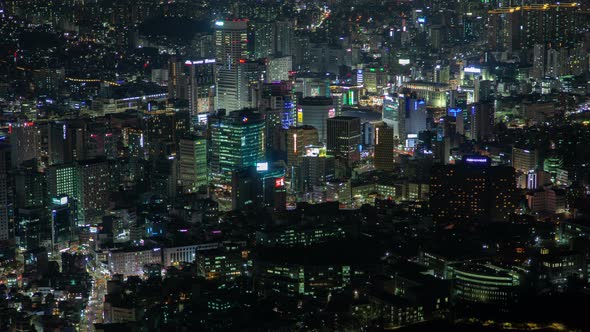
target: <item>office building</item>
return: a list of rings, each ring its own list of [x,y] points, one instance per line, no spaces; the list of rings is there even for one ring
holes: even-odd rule
[[[451,224],[457,222],[467,222],[508,221],[516,206],[516,180],[513,167],[504,166],[491,166],[490,158],[479,156],[464,156],[462,162],[452,165],[437,165],[432,168],[430,182],[430,204],[435,224],[440,225]]]
[[[276,82],[285,81],[289,80],[289,74],[292,70],[292,56],[284,56],[282,57],[273,57],[268,60],[267,81],[270,82]]]
[[[537,169],[539,161],[538,160],[538,154],[536,150],[513,147],[512,152],[512,165],[516,171],[527,175],[531,171]]]
[[[256,208],[261,206],[263,197],[261,180],[256,170],[256,167],[249,167],[232,172],[232,210],[238,210],[246,208]]]
[[[394,129],[390,127],[386,126],[379,126],[375,128],[375,141],[374,160],[374,164],[375,168],[380,170],[387,171],[394,171],[394,152],[395,144],[394,133]]]
[[[247,95],[244,72],[239,70],[239,64],[248,58],[247,44],[248,40],[247,33],[248,21],[244,19],[237,19],[233,20],[221,20],[215,22],[215,50],[216,54],[215,59],[217,67],[217,96],[216,107],[219,109],[225,109],[229,111],[239,110],[247,106]]]
[[[232,172],[251,166],[256,166],[256,163],[264,160],[265,156],[265,119],[261,114],[248,111],[235,111],[228,114],[220,112],[219,114],[209,118],[210,143],[209,146],[209,167],[210,181],[215,185],[231,185]]]
[[[201,59],[197,60],[187,60],[185,63],[185,68],[188,68],[187,98],[189,102],[189,109],[193,123],[199,122],[198,117],[199,114],[206,114],[211,112],[215,109],[216,81],[216,63],[215,59]]]
[[[182,185],[182,189],[184,193],[192,193],[197,192],[201,187],[206,187],[208,183],[207,174],[207,138],[194,135],[182,137],[179,141],[179,147],[178,151],[179,159],[179,178]]]
[[[493,138],[494,120],[494,104],[488,102],[486,103],[480,103],[470,106],[470,128],[471,138],[478,141],[485,141],[489,140]]]
[[[360,161],[360,152],[359,147],[361,144],[361,123],[360,118],[355,117],[338,116],[327,120],[327,145],[328,153],[344,160],[350,165],[355,162]]]
[[[33,122],[18,121],[9,125],[10,142],[12,149],[12,167],[18,167],[24,162],[29,160],[38,158],[40,153],[39,144],[39,127]]]
[[[325,148],[318,146],[308,146],[304,155],[299,157],[299,165],[293,175],[295,179],[295,187],[301,192],[308,192],[312,191],[313,187],[322,185],[329,181],[335,177],[335,160],[333,156],[327,154]]]
[[[101,219],[109,207],[110,203],[109,176],[109,168],[107,162],[101,159],[81,161],[77,166],[78,188],[79,192],[78,197],[79,218],[78,222],[84,224],[93,222]],[[63,195],[68,193],[59,193],[57,196]]]
[[[10,174],[11,164],[11,146],[3,143],[0,147],[0,241],[8,240],[12,238],[14,231],[13,227],[14,209],[14,181],[12,175]]]
[[[232,20],[220,20],[215,22],[215,50],[216,54],[215,59],[218,66],[231,69],[242,60],[248,58],[247,47],[248,39],[247,35],[248,21],[247,19],[234,19]]]
[[[492,306],[500,311],[507,311],[510,307],[518,302],[519,297],[520,275],[517,273],[508,269],[489,264],[473,263],[465,263],[452,266],[452,298],[461,305],[485,305]]]
[[[317,145],[319,141],[318,133],[317,129],[311,126],[299,126],[297,127],[292,127],[287,130],[287,164],[289,168],[294,165],[297,165],[300,156],[304,155],[306,152],[306,147],[312,145]]]

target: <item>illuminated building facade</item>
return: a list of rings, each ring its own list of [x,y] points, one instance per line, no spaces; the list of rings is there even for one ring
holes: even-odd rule
[[[183,192],[188,193],[196,192],[202,187],[208,185],[207,172],[207,141],[205,137],[193,136],[185,136],[180,139],[178,152],[179,154],[179,177],[183,187]]]
[[[480,305],[492,305],[496,308],[502,310],[506,310],[518,300],[518,288],[520,284],[520,276],[516,273],[510,270],[488,264],[470,263],[465,263],[456,265],[451,267],[453,276],[452,285],[452,296],[453,300],[461,304],[469,306]]]
[[[233,172],[250,166],[256,166],[257,162],[263,161],[265,157],[265,119],[261,114],[248,111],[235,111],[226,115],[223,113],[210,117],[208,123],[210,132],[209,165],[210,180],[215,185],[230,185]]]

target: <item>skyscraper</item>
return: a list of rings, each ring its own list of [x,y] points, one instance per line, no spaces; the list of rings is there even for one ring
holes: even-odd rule
[[[9,172],[11,168],[11,149],[9,145],[2,144],[0,147],[0,241],[9,240],[12,236],[13,231],[12,226],[14,215],[13,211],[14,207],[14,192],[13,179]]]
[[[261,114],[243,110],[244,111],[235,111],[228,114],[222,113],[209,118],[210,143],[210,147],[209,151],[210,155],[210,179],[213,184],[218,185],[227,185],[231,184],[232,172],[250,166],[256,166],[256,163],[264,160],[265,156],[265,122],[264,118]]]
[[[287,130],[287,165],[290,167],[297,164],[300,156],[305,155],[305,147],[312,145],[317,145],[319,141],[318,133],[317,129],[312,126],[299,126],[297,127],[292,127]]]
[[[360,155],[359,146],[361,143],[361,127],[360,118],[356,117],[338,116],[327,120],[327,148],[329,153],[346,161],[348,165],[360,160]]]
[[[533,77],[536,79],[540,79],[544,77],[545,75],[545,48],[543,44],[535,44],[533,48]]]
[[[221,20],[215,22],[215,41],[216,61],[219,66],[231,69],[234,65],[238,64],[241,59],[248,59],[247,48],[247,34],[248,20],[244,19],[235,19],[233,20]]]
[[[77,165],[78,188],[79,192],[78,197],[79,219],[79,223],[85,224],[101,218],[109,207],[110,200],[109,179],[109,169],[108,164],[105,160],[99,159],[82,161]]]
[[[39,153],[38,152],[39,147],[38,142],[39,138],[38,132],[38,128],[34,122],[27,122],[20,121],[10,125],[10,141],[12,148],[12,167],[18,167],[25,161],[37,158]]]
[[[189,102],[189,107],[193,123],[199,114],[208,113],[214,110],[216,75],[216,64],[215,59],[199,59],[201,60],[187,61],[185,63],[185,67],[188,67],[188,83],[187,87],[188,91],[187,95]]]
[[[193,135],[182,137],[179,142],[179,177],[183,187],[183,192],[188,193],[197,192],[201,186],[207,186],[207,149],[206,138]]]
[[[217,75],[217,108],[226,109],[230,111],[238,110],[246,106],[242,103],[247,99],[246,95],[247,91],[244,91],[243,74],[239,70],[240,61],[244,61],[248,58],[247,45],[248,41],[247,33],[248,21],[244,19],[235,19],[233,20],[221,20],[215,22],[215,40],[216,62],[218,70]]]
[[[375,140],[374,163],[375,168],[385,171],[394,171],[394,153],[393,151],[395,146],[394,133],[393,128],[386,126],[380,126],[375,128]]]
[[[472,105],[471,104],[470,111],[471,138],[478,141],[483,141],[491,139],[493,135],[494,121],[494,104],[491,102],[486,102]]]
[[[264,58],[268,57],[273,54],[275,49],[274,32],[274,24],[270,22],[256,22],[254,25],[254,57],[258,59],[259,58]]]

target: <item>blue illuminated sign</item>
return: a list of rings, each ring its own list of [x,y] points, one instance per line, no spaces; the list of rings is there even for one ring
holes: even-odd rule
[[[463,156],[463,160],[466,164],[475,165],[489,165],[490,163],[490,159],[487,157],[483,156],[479,156],[475,155],[477,156]]]
[[[459,108],[452,108],[448,110],[449,115],[451,115],[455,117],[457,117],[457,114],[462,112],[463,111]]]

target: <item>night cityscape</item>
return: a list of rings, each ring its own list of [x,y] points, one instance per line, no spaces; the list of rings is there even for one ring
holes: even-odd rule
[[[141,332],[150,331],[491,331],[590,331],[590,193],[590,1],[562,2],[551,0],[0,0],[0,332],[53,331]]]

